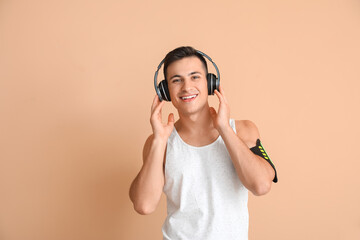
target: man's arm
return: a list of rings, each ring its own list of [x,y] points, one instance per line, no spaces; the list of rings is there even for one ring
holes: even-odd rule
[[[220,133],[223,139],[228,150],[230,155],[239,178],[246,188],[250,190],[254,195],[258,196],[263,195],[269,192],[271,188],[272,181],[275,175],[275,172],[271,165],[264,159],[254,154],[239,136],[239,132],[235,133],[230,126],[228,128],[224,128]],[[248,138],[256,145],[256,139],[260,138],[258,130],[256,126],[252,121],[246,120],[244,129],[246,129]]]
[[[159,202],[164,185],[165,180],[163,166],[165,155],[167,141],[174,127],[174,115],[169,113],[167,124],[163,124],[161,112],[164,101],[161,102],[156,94],[151,109],[151,113],[150,122],[153,130],[153,134],[149,136],[144,145],[143,152],[143,165],[139,173],[130,186],[129,195],[136,211],[141,214],[150,214],[155,210]]]
[[[210,113],[215,127],[219,132],[224,141],[239,178],[245,187],[252,192],[255,196],[263,195],[270,191],[272,182],[274,178],[275,173],[271,165],[259,156],[255,155],[237,134],[233,130],[229,124],[230,112],[229,106],[223,90],[221,86],[219,86],[220,92],[216,90],[214,92],[219,99],[219,105],[218,114],[213,107],[210,107]],[[256,144],[256,139],[259,138],[259,133],[256,126],[250,121],[246,121],[247,136]],[[240,134],[238,130],[238,134]]]
[[[134,208],[137,212],[144,215],[152,213],[156,209],[161,197],[162,192],[164,183],[163,161],[165,156],[166,142],[159,139],[155,139],[152,134],[146,141],[144,145],[143,154],[143,165],[139,173],[132,183],[130,188],[129,195],[132,202],[133,202]]]

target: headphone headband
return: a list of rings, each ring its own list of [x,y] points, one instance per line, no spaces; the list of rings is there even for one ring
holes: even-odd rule
[[[154,84],[155,90],[157,94],[159,97],[160,101],[162,101],[161,94],[159,89],[157,85],[157,79],[158,73],[165,60],[165,57],[160,63],[158,66],[154,76]],[[217,78],[219,82],[220,80],[220,74],[217,66],[209,56],[202,52],[198,50],[195,51],[200,54],[206,58],[212,63],[215,68],[217,73]]]

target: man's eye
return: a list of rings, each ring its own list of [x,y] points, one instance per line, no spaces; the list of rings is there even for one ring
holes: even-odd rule
[[[179,82],[181,80],[177,79],[175,79],[171,82],[176,83],[174,82]]]
[[[199,78],[199,76],[193,76],[194,80],[195,79]]]

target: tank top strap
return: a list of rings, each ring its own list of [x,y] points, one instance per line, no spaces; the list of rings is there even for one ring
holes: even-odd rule
[[[168,144],[174,145],[176,140],[177,140],[177,135],[175,127],[174,127],[167,141],[167,145]]]
[[[230,119],[229,121],[230,125],[236,134],[236,129],[235,120],[234,119]]]

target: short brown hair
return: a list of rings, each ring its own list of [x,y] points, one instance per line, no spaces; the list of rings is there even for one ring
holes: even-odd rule
[[[207,64],[205,59],[197,50],[190,46],[181,46],[183,47],[179,47],[171,51],[165,56],[164,63],[164,76],[166,80],[166,74],[168,66],[172,63],[176,61],[186,57],[190,57],[194,56],[200,59],[203,64],[205,71],[206,75],[208,73]]]

